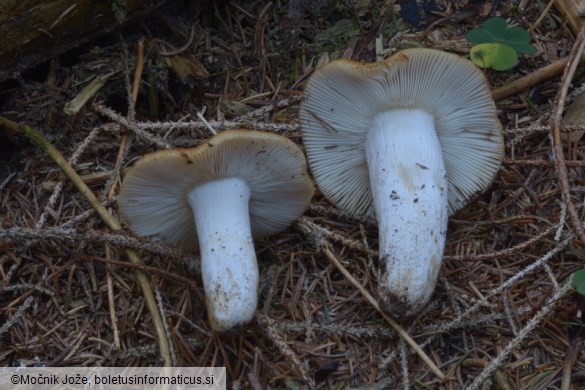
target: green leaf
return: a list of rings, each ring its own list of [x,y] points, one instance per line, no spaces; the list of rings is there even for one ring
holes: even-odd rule
[[[521,27],[516,26],[508,29],[505,34],[503,42],[512,48],[521,53],[533,54],[536,52],[536,48],[530,44],[531,37],[528,31]]]
[[[531,39],[530,33],[522,27],[516,26],[508,29],[505,33],[504,39],[507,43],[512,42],[529,43]]]
[[[536,48],[532,45],[527,43],[525,44],[515,43],[511,43],[505,42],[506,44],[514,49],[518,52],[521,53],[525,53],[531,55],[535,54],[536,52]]]
[[[572,283],[574,287],[577,287],[581,285],[585,284],[585,268],[574,273],[572,280]]]
[[[507,28],[506,22],[503,18],[499,17],[493,17],[486,20],[482,25],[482,27],[472,30],[465,35],[466,40],[470,43],[474,44],[491,43],[495,43],[502,40],[504,38]]]
[[[488,31],[482,28],[478,28],[468,32],[465,36],[465,38],[469,43],[473,44],[492,43],[497,40],[495,36]]]
[[[491,17],[485,21],[482,25],[482,29],[489,31],[492,35],[496,37],[496,41],[499,41],[503,39],[508,28],[505,19],[498,17]]]
[[[468,42],[475,45],[472,49],[470,55],[471,59],[477,66],[485,68],[491,68],[497,70],[507,70],[516,65],[518,58],[518,53],[535,54],[536,48],[530,44],[531,38],[530,33],[523,28],[519,26],[508,28],[505,19],[498,17],[493,17],[486,20],[481,27],[468,32],[465,37]]]
[[[580,284],[580,285],[576,287],[577,292],[580,293],[580,294],[585,296],[585,283],[584,283]]]
[[[471,49],[470,56],[471,60],[478,66],[484,68],[491,68],[500,71],[507,70],[513,67],[517,62],[517,54],[515,50],[505,44],[499,43],[484,43],[475,46]]]

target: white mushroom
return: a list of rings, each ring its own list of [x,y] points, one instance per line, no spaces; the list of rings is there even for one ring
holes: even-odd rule
[[[302,151],[289,139],[275,134],[241,130],[223,131],[197,148],[159,151],[144,156],[126,174],[118,199],[119,210],[129,224],[131,230],[138,235],[151,237],[186,250],[195,250],[199,242],[201,254],[201,268],[209,320],[214,331],[223,331],[248,322],[253,316],[257,305],[258,269],[252,238],[272,235],[286,229],[304,210],[315,191],[306,171],[306,162]]]
[[[306,86],[300,116],[304,145],[315,180],[325,197],[339,207],[359,215],[376,215],[379,229],[379,294],[382,307],[391,314],[408,316],[416,313],[428,302],[436,284],[445,243],[448,217],[465,205],[472,196],[486,189],[498,170],[503,154],[503,140],[494,102],[483,74],[471,62],[452,54],[429,49],[408,49],[397,53],[386,61],[368,64],[344,60],[334,61],[316,70]]]

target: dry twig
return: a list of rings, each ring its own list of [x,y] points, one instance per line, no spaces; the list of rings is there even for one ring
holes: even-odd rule
[[[554,295],[550,297],[540,311],[532,318],[528,322],[519,332],[519,334],[512,340],[508,344],[490,363],[472,383],[466,390],[477,390],[485,380],[491,376],[493,372],[497,369],[514,349],[526,338],[555,306],[558,302],[566,293],[572,289],[572,283],[569,278],[558,291],[556,291]]]
[[[40,147],[51,157],[64,172],[97,212],[110,229],[115,231],[122,229],[121,225],[118,223],[80,178],[72,167],[67,162],[56,148],[40,133],[28,126],[18,124],[0,116],[0,127],[4,127],[11,133],[15,135],[23,135]],[[148,309],[152,317],[163,363],[166,367],[171,364],[170,352],[163,325],[151,287],[147,275],[143,272],[139,271],[135,271],[136,278],[141,288]],[[134,264],[142,266],[142,261],[132,249],[126,249],[126,254],[129,260]]]
[[[67,227],[36,229],[17,227],[0,228],[0,238],[6,237],[18,241],[26,242],[32,240],[68,240],[92,243],[105,243],[123,248],[127,247],[169,257],[184,262],[191,262],[194,258],[183,253],[177,249],[146,240],[139,240],[133,237],[126,235],[122,232],[106,233],[94,230],[88,230],[82,233]]]
[[[439,379],[444,380],[445,376],[437,366],[399,324],[382,311],[378,303],[375,299],[350,273],[330,250],[330,245],[322,235],[312,229],[309,225],[304,224],[302,220],[299,224],[305,232],[311,234],[315,237],[317,246],[320,250],[352,284],[368,302],[392,327],[415,351]]]
[[[560,132],[565,101],[572,79],[582,56],[585,46],[585,24],[580,32],[568,58],[567,64],[564,71],[562,83],[557,98],[557,104],[553,120],[552,136],[553,140],[553,152],[563,199],[566,205],[571,225],[581,242],[585,244],[585,231],[576,209],[571,199],[570,189]]]
[[[563,72],[570,60],[570,57],[565,57],[516,80],[509,83],[492,91],[492,95],[495,101],[499,101],[517,94],[523,90],[531,87],[550,79],[560,76]],[[578,56],[579,60],[578,63],[581,63],[585,61],[585,56]]]
[[[561,390],[570,390],[572,379],[571,381],[573,367],[578,360],[581,352],[583,348],[584,342],[583,337],[577,336],[571,340],[569,347],[566,353],[565,361],[563,365],[562,377],[561,384]]]
[[[264,315],[257,312],[255,316],[257,323],[263,328],[265,333],[285,357],[288,359],[299,375],[310,389],[316,389],[313,379],[307,375],[307,373],[300,360],[296,354],[279,334],[276,329],[275,321]]]
[[[410,345],[410,346],[440,380],[444,380],[446,377],[437,366],[415,341],[409,336],[403,328],[385,313],[381,309],[378,303],[373,297],[351,274],[341,263],[337,258],[330,250],[327,243],[320,248],[327,257],[338,269],[359,291],[373,308],[377,310],[381,316],[385,319],[400,336],[404,340]]]

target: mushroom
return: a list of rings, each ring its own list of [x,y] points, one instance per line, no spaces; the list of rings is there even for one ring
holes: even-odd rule
[[[195,148],[158,151],[144,156],[127,172],[118,197],[119,210],[135,234],[150,237],[189,251],[195,250],[198,242],[201,255],[201,271],[209,320],[212,328],[219,333],[252,320],[257,304],[259,274],[252,238],[273,235],[287,228],[304,210],[313,195],[314,187],[306,171],[306,160],[300,148],[287,138],[276,134],[242,130],[223,131]]]
[[[338,207],[359,216],[376,217],[379,231],[378,293],[384,310],[396,316],[411,316],[420,311],[430,299],[437,280],[446,238],[448,216],[459,210],[476,194],[486,189],[498,171],[503,155],[503,139],[490,89],[481,71],[470,62],[456,55],[430,49],[417,48],[400,51],[385,61],[376,63],[363,63],[346,60],[334,61],[316,70],[307,83],[300,111],[300,122],[306,154],[317,185],[326,198]]]

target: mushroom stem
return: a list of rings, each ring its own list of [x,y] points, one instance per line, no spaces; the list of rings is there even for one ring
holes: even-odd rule
[[[448,214],[447,181],[440,143],[436,134],[433,116],[424,110],[416,109],[397,109],[377,114],[373,119],[372,126],[366,137],[365,150],[373,199],[379,228],[379,272],[381,307],[392,315],[410,316],[421,310],[430,299],[438,277],[445,243]]]
[[[252,319],[257,305],[258,275],[258,267],[251,232],[249,212],[250,189],[244,181],[238,178],[227,178],[208,182],[197,187],[188,194],[187,199],[193,211],[200,247],[202,276],[209,321],[214,330],[220,332],[245,323]]]

